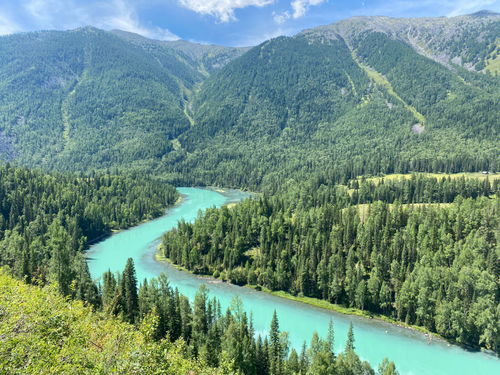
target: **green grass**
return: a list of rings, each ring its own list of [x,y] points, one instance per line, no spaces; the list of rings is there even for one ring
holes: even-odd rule
[[[448,207],[452,205],[452,203],[410,203],[408,204],[401,204],[401,206],[406,208],[415,207],[421,207],[425,206],[430,207]],[[374,203],[365,203],[356,205],[355,206],[358,210],[359,215],[361,222],[364,222],[368,213],[369,207]],[[388,204],[390,209],[392,209],[394,205],[395,204]],[[342,210],[346,210],[349,208],[345,208]]]
[[[492,52],[493,57],[491,57],[486,61],[486,65],[485,70],[489,72],[494,75],[495,74],[499,74],[500,72],[500,56],[499,52],[500,46],[500,38],[497,38],[495,43],[496,47],[493,53]]]
[[[382,179],[387,180],[410,179],[414,174],[421,175],[428,177],[439,178],[449,178],[454,179],[463,177],[466,178],[472,178],[484,180],[487,178],[493,180],[500,179],[500,173],[495,173],[483,174],[480,172],[463,172],[461,173],[455,173],[451,174],[443,173],[420,173],[398,174],[391,174],[382,176],[374,177],[369,177],[365,179],[366,181],[377,182]]]
[[[282,291],[272,291],[266,288],[259,288],[254,285],[246,285],[250,288],[260,290],[266,293],[282,298],[324,309],[347,315],[352,315],[370,319],[377,319],[385,322],[417,331],[446,341],[445,339],[436,333],[429,331],[424,327],[406,324],[381,314],[377,314],[366,311],[331,303],[327,301],[315,298],[295,296],[289,293]]]
[[[179,140],[176,138],[177,139],[173,139],[171,142],[173,149],[176,151],[182,150],[182,146]]]
[[[368,76],[368,77],[378,85],[383,87],[387,92],[403,105],[405,109],[411,112],[415,118],[421,125],[425,125],[425,117],[414,107],[405,102],[395,91],[392,86],[390,82],[380,73],[375,70],[371,67],[361,62],[357,56],[353,51],[352,53],[353,59],[358,65]]]

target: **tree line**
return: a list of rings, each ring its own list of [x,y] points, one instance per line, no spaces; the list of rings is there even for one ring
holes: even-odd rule
[[[23,278],[28,282],[44,283],[48,281],[56,281],[63,294],[91,301],[96,292],[96,287],[91,280],[83,254],[83,249],[91,242],[110,234],[112,230],[126,228],[161,215],[167,206],[173,204],[179,195],[173,186],[140,176],[128,177],[105,174],[93,174],[86,176],[55,174],[46,174],[31,170],[5,165],[0,167],[0,265],[8,265],[17,277]]]
[[[303,184],[302,188],[290,189],[288,193],[248,200],[233,208],[211,209],[200,215],[193,224],[181,222],[176,229],[165,234],[161,245],[164,255],[172,261],[197,273],[210,274],[237,284],[254,284],[274,290],[284,290],[296,295],[325,299],[331,302],[386,315],[397,320],[424,327],[456,342],[498,350],[500,339],[497,323],[499,315],[497,231],[498,227],[498,199],[488,198],[494,192],[488,182],[453,181],[445,179],[440,182],[422,177],[376,184],[351,181],[349,186],[358,188],[350,192],[345,186],[317,185],[315,181]],[[357,205],[358,201],[374,203]],[[375,198],[387,200],[374,202]]]

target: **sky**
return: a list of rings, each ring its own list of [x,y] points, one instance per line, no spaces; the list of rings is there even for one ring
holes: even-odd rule
[[[150,38],[164,40],[182,39],[200,43],[230,46],[249,46],[256,45],[268,39],[282,35],[292,35],[304,29],[331,23],[354,16],[382,15],[396,17],[453,16],[468,14],[484,9],[500,12],[500,0],[242,0],[0,0],[0,35],[39,30],[67,30],[89,25],[107,30],[118,29],[137,33]]]

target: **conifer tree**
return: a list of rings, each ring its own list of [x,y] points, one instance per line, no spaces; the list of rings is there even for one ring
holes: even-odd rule
[[[132,258],[128,258],[125,268],[123,272],[121,283],[121,287],[122,303],[124,315],[125,320],[129,322],[134,323],[138,316],[139,310],[138,300],[137,283],[136,274],[133,260]]]
[[[269,348],[270,352],[269,356],[270,364],[270,375],[277,375],[281,374],[282,366],[282,351],[280,338],[279,323],[276,311],[275,309],[272,319],[270,328],[269,341]]]

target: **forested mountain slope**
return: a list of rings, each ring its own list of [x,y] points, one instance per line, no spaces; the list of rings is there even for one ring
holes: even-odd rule
[[[489,73],[477,72],[486,60],[480,56],[495,55],[500,17],[490,13],[453,18],[398,20],[382,17],[356,18],[328,26],[305,31],[293,37],[281,37],[263,43],[227,65],[204,82],[194,102],[195,125],[178,138],[186,152],[178,149],[168,157],[176,163],[173,170],[183,176],[190,170],[195,182],[230,183],[237,185],[258,186],[273,181],[278,181],[345,164],[358,174],[415,170],[428,171],[448,171],[497,169],[498,155],[495,146],[498,142],[500,79]],[[453,63],[454,58],[438,60],[438,51],[451,56],[462,56],[476,62],[470,71]],[[425,57],[411,33],[417,35],[434,49]],[[435,32],[439,35],[430,40],[425,39]],[[451,33],[455,36],[447,40],[444,36]]]
[[[68,31],[48,31],[11,35],[0,38],[0,132],[1,158],[27,165],[55,169],[85,170],[156,161],[171,150],[173,140],[190,126],[187,101],[192,89],[211,72],[239,53],[237,49],[213,47],[216,51],[207,56],[212,48],[204,47],[205,51],[192,56],[188,55],[189,43],[185,42],[183,48],[149,40],[133,34],[107,32],[89,27]]]
[[[470,15],[453,17],[403,18],[377,17],[355,17],[330,25],[306,31],[303,33],[325,33],[332,32],[341,34],[347,40],[353,42],[361,34],[368,31],[384,33],[392,39],[399,40],[411,46],[418,52],[446,66],[451,67],[458,65],[474,71],[481,71],[493,62],[490,60],[498,58],[498,40],[500,33],[499,13],[481,11]]]
[[[267,41],[251,49],[201,45],[183,41],[163,42],[120,31],[107,32],[92,28],[20,34],[0,37],[0,154],[2,159],[26,165],[61,170],[89,170],[116,167],[121,171],[146,170],[178,184],[219,184],[258,189],[282,184],[290,178],[299,180],[315,172],[334,169],[347,178],[362,174],[418,171],[448,172],[494,170],[498,169],[498,119],[500,115],[500,78],[496,76],[500,18],[498,14],[482,12],[473,15],[450,18],[396,19],[384,17],[359,17],[305,31],[293,37],[281,37]]]

